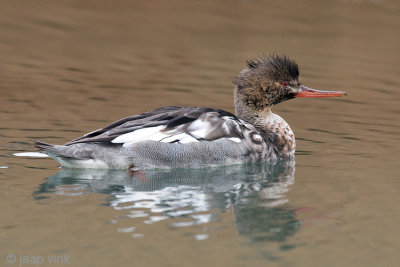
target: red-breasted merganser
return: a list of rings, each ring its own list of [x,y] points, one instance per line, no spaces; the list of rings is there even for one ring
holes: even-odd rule
[[[62,167],[73,168],[132,168],[136,169],[174,167],[198,167],[210,165],[241,163],[293,158],[295,153],[295,135],[289,126],[282,118],[271,111],[272,106],[284,101],[297,97],[332,97],[345,96],[346,92],[334,91],[322,91],[311,89],[299,83],[298,78],[299,74],[298,65],[287,57],[273,55],[266,57],[247,61],[247,65],[234,80],[235,89],[234,93],[235,115],[229,112],[212,108],[171,106],[156,109],[137,115],[130,116],[117,121],[101,129],[89,133],[63,145],[52,145],[37,141],[36,146],[43,150],[48,155],[61,163]]]

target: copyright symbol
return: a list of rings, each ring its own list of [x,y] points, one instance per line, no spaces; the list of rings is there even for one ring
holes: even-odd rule
[[[16,255],[12,254],[8,254],[10,255],[7,255],[6,259],[7,263],[13,264],[16,263]]]

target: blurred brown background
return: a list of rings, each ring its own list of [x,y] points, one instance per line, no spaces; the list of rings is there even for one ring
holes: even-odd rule
[[[207,1],[69,1],[7,1],[0,2],[0,131],[1,137],[0,172],[2,184],[0,209],[4,215],[0,220],[1,258],[11,251],[22,254],[47,255],[52,247],[62,248],[73,257],[74,266],[124,264],[137,261],[143,265],[163,264],[167,266],[208,264],[240,266],[265,264],[264,260],[236,234],[232,216],[224,214],[226,229],[215,231],[214,237],[202,243],[184,240],[184,229],[174,234],[159,225],[148,228],[144,238],[137,242],[117,233],[105,222],[116,213],[108,207],[99,206],[103,196],[89,195],[74,199],[66,198],[46,206],[32,199],[31,193],[45,177],[57,171],[57,162],[48,159],[38,160],[11,157],[12,153],[33,150],[32,140],[39,139],[53,143],[62,143],[122,117],[167,105],[211,106],[233,111],[232,78],[244,67],[246,59],[272,53],[289,55],[300,64],[300,81],[311,88],[348,91],[348,97],[337,99],[299,99],[286,102],[273,109],[291,125],[297,137],[296,181],[287,195],[290,204],[297,207],[311,207],[312,212],[298,216],[301,221],[312,226],[302,228],[292,239],[305,245],[291,250],[278,252],[284,260],[269,263],[303,266],[395,266],[399,261],[399,184],[398,179],[400,108],[399,82],[400,2],[393,0],[332,0],[269,1],[249,0]],[[158,236],[168,235],[168,241],[159,241]],[[100,244],[110,244],[108,253]],[[169,253],[171,245],[176,249]]]

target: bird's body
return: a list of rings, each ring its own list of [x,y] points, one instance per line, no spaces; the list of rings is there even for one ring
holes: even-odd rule
[[[156,109],[140,114],[121,119],[103,128],[87,134],[77,139],[70,141],[63,145],[52,145],[37,141],[36,146],[42,149],[46,154],[60,162],[63,167],[72,168],[112,168],[116,169],[131,168],[199,167],[213,165],[229,164],[275,160],[294,157],[295,147],[295,137],[290,127],[282,118],[271,111],[271,106],[288,99],[298,96],[342,96],[344,92],[329,92],[322,95],[322,91],[315,91],[298,84],[298,71],[297,64],[284,57],[273,56],[265,58],[249,61],[247,66],[235,80],[235,109],[236,115],[219,109],[194,107],[178,107],[174,106]]]
[[[270,117],[272,131],[268,133],[238,118],[233,114],[222,110],[207,108],[173,107],[165,107],[122,119],[104,128],[93,132],[60,146],[37,142],[37,146],[44,148],[48,155],[59,161],[64,167],[77,168],[127,168],[128,166],[138,168],[175,167],[200,167],[206,165],[214,165],[261,161],[269,159],[289,158],[294,156],[295,144],[293,132],[284,120],[271,112]],[[273,129],[280,129],[274,134]]]

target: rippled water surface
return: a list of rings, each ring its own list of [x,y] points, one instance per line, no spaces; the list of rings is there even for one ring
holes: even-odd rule
[[[213,1],[38,1],[3,1],[0,5],[0,122],[0,212],[0,266],[31,266],[42,256],[41,266],[52,266],[51,257],[58,256],[58,263],[71,266],[396,266],[399,262],[400,236],[400,173],[397,168],[400,159],[399,48],[400,3],[394,0],[272,1],[245,0]],[[121,171],[97,171],[59,170],[57,162],[50,159],[13,157],[12,153],[36,150],[31,145],[34,139],[60,144],[122,117],[169,105],[208,106],[233,111],[232,79],[243,67],[246,59],[270,53],[286,54],[296,59],[301,68],[300,81],[306,85],[318,89],[348,91],[348,97],[335,99],[296,99],[281,104],[273,109],[290,124],[297,138],[296,160],[270,165],[265,163],[200,169],[154,170],[134,174]]]

